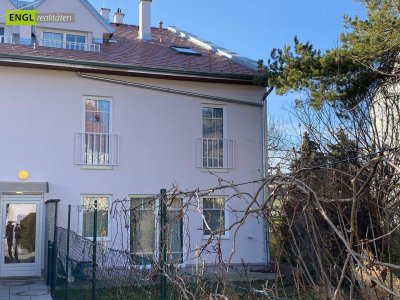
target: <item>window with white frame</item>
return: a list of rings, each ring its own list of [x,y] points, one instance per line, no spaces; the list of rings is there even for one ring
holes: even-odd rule
[[[222,168],[224,164],[223,161],[223,149],[224,127],[224,121],[223,119],[224,111],[222,107],[202,107],[202,117],[203,123],[202,127],[203,145],[203,167],[212,168]]]
[[[112,110],[111,99],[96,97],[84,97],[84,132],[81,133],[77,133],[76,139],[75,158],[77,164],[92,166],[111,166],[118,165],[118,135],[112,134],[111,123],[111,118]]]
[[[198,159],[198,167],[207,168],[222,168],[226,169],[233,168],[233,140],[227,140],[225,134],[226,130],[225,119],[225,107],[220,106],[204,105],[202,108],[202,137],[200,140],[198,153],[201,155]]]
[[[41,46],[58,48],[63,48],[63,34],[54,32],[43,32],[43,45]]]
[[[85,99],[85,132],[98,133],[107,134],[111,132],[111,125],[110,121],[111,113],[111,102],[109,99],[95,98],[89,97]]]
[[[85,50],[86,42],[86,37],[82,35],[68,34],[66,34],[66,47],[67,49],[80,50]]]
[[[45,31],[43,34],[43,38],[40,44],[41,46],[59,48],[78,50],[87,50],[86,35],[80,35],[68,33]]]
[[[226,227],[225,202],[224,197],[207,197],[203,199],[203,217],[204,215],[203,224],[203,235],[209,235],[213,234],[225,236],[225,232],[224,231]]]
[[[132,196],[130,207],[130,239],[131,257],[135,263],[143,265],[148,265],[153,263],[155,253],[158,235],[156,234],[160,229],[156,214],[158,201],[154,196]],[[167,205],[167,262],[175,264],[183,263],[183,235],[182,212],[182,198],[173,198]]]
[[[155,201],[157,200],[153,197],[136,196],[138,197],[131,197],[130,208],[130,239],[131,257],[136,264],[147,265],[152,263],[155,251]]]
[[[83,201],[82,218],[82,236],[89,238],[93,238],[94,230],[94,220],[95,210],[97,213],[97,224],[96,233],[97,239],[101,239],[108,240],[110,236],[109,215],[109,205],[111,196],[107,195],[85,195],[81,197]]]
[[[167,262],[170,263],[177,264],[182,263],[183,259],[183,224],[182,220],[183,212],[183,202],[182,198],[173,198],[167,205],[167,253]]]
[[[4,43],[5,41],[5,31],[4,27],[0,27],[0,43]]]

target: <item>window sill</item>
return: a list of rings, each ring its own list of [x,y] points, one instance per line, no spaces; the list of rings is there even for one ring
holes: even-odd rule
[[[228,173],[230,169],[224,168],[201,168],[201,172],[206,173]]]
[[[107,243],[112,241],[111,238],[107,237],[97,237],[96,240],[97,243],[103,242]],[[86,239],[93,241],[93,237],[83,237]]]
[[[112,166],[106,166],[90,165],[85,165],[80,167],[82,168],[80,169],[85,170],[112,170],[115,168]]]
[[[224,240],[230,240],[230,239],[229,235],[224,235],[218,236],[220,235],[214,235],[213,237],[212,235],[212,240],[219,240],[217,239]],[[202,240],[208,240],[210,237],[210,235],[203,235],[202,238]]]

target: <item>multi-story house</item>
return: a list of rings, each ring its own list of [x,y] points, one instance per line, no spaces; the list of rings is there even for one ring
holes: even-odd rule
[[[99,236],[111,247],[120,233],[110,212],[112,204],[117,200],[127,199],[140,208],[139,220],[142,230],[139,236],[132,227],[128,228],[130,241],[126,247],[137,254],[152,255],[156,247],[157,215],[153,205],[146,202],[148,196],[157,195],[162,187],[168,189],[174,185],[185,191],[206,190],[219,184],[218,176],[234,183],[255,182],[240,186],[240,190],[251,195],[258,189],[263,170],[262,100],[265,89],[253,84],[257,63],[175,27],[150,27],[151,0],[139,0],[140,26],[124,24],[124,15],[119,9],[111,17],[108,9],[95,10],[87,0],[58,1],[54,0],[31,1],[3,0],[0,4],[0,138],[0,182],[1,212],[0,230],[4,235],[0,248],[0,276],[40,275],[45,265],[46,239],[44,235],[46,199],[59,199],[59,225],[65,227],[67,222],[66,205],[72,205],[71,229],[88,238],[92,236],[91,213],[88,208],[96,201],[103,213],[98,224]],[[183,266],[195,264],[195,249],[205,241],[213,230],[228,227],[238,220],[248,204],[243,197],[235,197],[233,189],[223,189],[199,199],[199,212],[193,210],[181,221],[179,242],[172,248]],[[221,245],[223,259],[230,257],[233,264],[263,265],[266,261],[265,224],[251,215],[235,235],[227,231],[222,234]],[[6,10],[33,10],[46,15],[33,26],[6,25]],[[63,22],[53,17],[71,13],[74,19]],[[142,246],[138,250],[137,239],[141,239]],[[209,263],[216,261],[209,257]]]

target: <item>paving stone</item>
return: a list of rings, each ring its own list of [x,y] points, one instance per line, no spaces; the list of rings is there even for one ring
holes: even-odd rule
[[[45,282],[43,279],[31,278],[23,279],[0,279],[0,300],[52,300],[52,299]]]

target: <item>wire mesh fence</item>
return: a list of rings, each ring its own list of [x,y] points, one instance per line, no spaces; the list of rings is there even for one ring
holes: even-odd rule
[[[51,287],[54,299],[192,299],[217,298],[220,294],[229,299],[266,299],[267,295],[264,280],[253,281],[247,276],[244,262],[242,273],[236,272],[236,278],[229,278],[228,271],[233,270],[232,265],[221,256],[221,229],[218,223],[223,216],[218,209],[218,201],[211,202],[209,216],[201,215],[203,225],[207,230],[208,238],[204,240],[204,245],[199,245],[194,250],[184,246],[183,239],[190,239],[190,229],[185,227],[183,220],[188,217],[189,212],[195,212],[198,206],[198,196],[194,197],[195,201],[182,201],[182,196],[171,193],[167,196],[163,190],[159,195],[134,197],[122,200],[115,200],[108,206],[102,204],[101,198],[97,198],[92,202],[84,200],[83,206],[75,207],[81,217],[82,229],[77,232],[67,228],[57,226],[54,228],[55,238],[48,251],[50,259],[49,268]],[[195,255],[198,264],[189,268],[184,267],[183,263],[190,255]],[[216,257],[212,268],[205,261],[212,255]],[[113,235],[108,234],[110,223],[114,224]],[[71,216],[69,212],[67,224],[71,224]]]
[[[135,260],[128,252],[119,250],[110,249],[101,242],[96,242],[96,264],[93,263],[93,241],[92,241],[64,228],[58,228],[58,235],[57,277],[56,292],[56,299],[63,299],[68,298],[73,299],[74,291],[79,292],[79,295],[88,298],[92,298],[93,288],[96,292],[96,299],[130,299],[132,293],[146,294],[154,291],[153,287],[157,284],[158,279],[153,266],[144,268],[135,264]],[[66,247],[68,239],[70,240],[70,248],[69,257],[67,257],[67,249]]]

